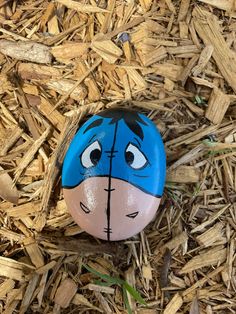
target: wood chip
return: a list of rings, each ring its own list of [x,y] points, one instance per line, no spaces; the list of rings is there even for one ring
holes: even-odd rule
[[[134,81],[138,88],[143,89],[147,86],[147,84],[143,78],[142,77],[137,70],[133,69],[126,69],[126,71],[130,79],[132,79]]]
[[[162,46],[155,49],[149,53],[145,54],[142,59],[143,61],[144,66],[149,66],[162,60],[166,58],[167,54],[166,48]]]
[[[180,9],[179,7],[178,21],[182,21],[186,18],[188,11],[190,3],[190,0],[181,0]]]
[[[199,58],[198,63],[192,70],[192,72],[194,76],[198,76],[204,69],[208,63],[211,57],[214,50],[214,47],[211,45],[206,45],[204,49],[202,51]]]
[[[218,0],[197,0],[203,3],[205,3],[222,10],[224,10],[230,13],[231,12],[235,10],[235,5],[233,0],[222,0],[224,1]]]
[[[100,56],[107,62],[111,64],[114,64],[117,60],[123,53],[121,49],[117,46],[110,40],[106,40],[98,41],[98,40],[92,42],[91,48]]]
[[[57,290],[54,300],[56,304],[58,304],[63,308],[67,308],[70,304],[76,293],[78,288],[77,284],[71,279],[70,278],[66,278],[60,285],[58,289]]]
[[[24,241],[25,248],[31,260],[32,264],[33,264],[37,267],[36,268],[42,267],[44,264],[44,259],[42,254],[37,243],[36,242],[33,238],[26,238]]]
[[[187,65],[184,69],[179,78],[180,83],[181,81],[182,86],[184,86],[185,85],[188,78],[193,68],[196,64],[199,58],[199,56],[198,55],[194,55],[191,59]]]
[[[41,63],[46,64],[50,64],[52,60],[52,57],[49,48],[47,46],[33,42],[14,42],[6,40],[0,40],[0,52],[6,55],[16,59],[19,60],[25,60],[31,62]]]
[[[199,232],[200,231],[207,227],[207,226],[211,224],[226,211],[229,207],[229,205],[225,205],[227,206],[222,207],[219,211],[212,215],[211,216],[210,218],[192,230],[191,233]]]
[[[162,246],[161,248],[156,250],[155,253],[156,253],[160,250],[162,253],[167,247],[170,251],[171,250],[178,247],[178,246],[182,244],[188,240],[188,236],[186,232],[182,232],[182,233],[178,235]]]
[[[103,311],[99,308],[95,306],[88,301],[88,299],[86,299],[84,295],[77,293],[76,295],[75,293],[74,299],[73,297],[72,303],[76,305],[83,305],[88,307],[101,313],[103,313]],[[95,292],[96,294],[96,291]]]
[[[181,307],[183,303],[182,297],[177,293],[177,294],[174,295],[174,296],[168,304],[164,310],[163,314],[174,314],[178,312],[178,311]]]
[[[223,226],[225,226],[221,223],[218,223],[200,235],[196,237],[198,243],[204,247],[210,247],[214,244],[216,243],[219,244],[226,242],[226,238],[223,235]]]
[[[11,279],[6,279],[2,284],[1,282],[0,289],[0,299],[2,300],[8,293],[9,292],[13,289],[15,285],[15,281]]]
[[[236,58],[233,52],[228,46],[225,40],[220,31],[219,23],[216,16],[198,7],[194,9],[193,15],[194,17],[194,24],[199,35],[206,45],[211,45],[215,48],[212,54],[215,61],[225,79],[236,93],[236,79],[234,74],[236,70],[236,64],[235,62]]]
[[[206,112],[206,117],[215,124],[221,123],[228,108],[230,104],[230,97],[217,88],[214,88],[212,91],[208,104],[208,106]]]
[[[200,178],[200,175],[199,170],[191,166],[181,166],[172,171],[167,173],[167,176],[166,180],[172,182],[186,183],[195,182],[199,182]]]
[[[172,2],[172,0],[165,0],[166,3],[170,11],[174,13],[175,15],[176,11],[175,8]]]
[[[25,269],[33,269],[35,268],[27,264],[15,261],[9,258],[4,257],[0,257],[0,274],[1,276],[15,280],[20,281],[24,280],[25,276],[25,272],[24,274]]]
[[[19,199],[19,193],[17,189],[14,185],[13,181],[7,172],[5,172],[3,168],[0,165],[0,197],[14,204],[17,204]]]
[[[32,215],[39,211],[40,209],[40,202],[36,202],[38,201],[34,202],[31,202],[19,205],[20,206],[10,207],[6,208],[5,210],[8,215],[8,216],[18,218],[23,217],[28,215]]]
[[[217,247],[219,248],[214,248],[204,253],[197,255],[190,260],[179,272],[181,274],[188,273],[195,270],[208,266],[218,265],[222,263],[226,260],[226,253],[227,255],[226,249],[225,249],[221,247]]]
[[[75,81],[66,79],[62,79],[58,80],[55,80],[45,81],[45,83],[47,86],[49,88],[57,92],[62,95],[67,95],[68,92],[72,90],[76,83]],[[81,86],[76,86],[70,94],[70,97],[75,100],[83,100],[87,95],[87,90],[85,87]]]
[[[62,74],[60,70],[50,66],[41,65],[32,63],[20,63],[18,66],[18,72],[22,79],[29,80],[33,79],[38,80],[48,79],[57,78]]]
[[[21,305],[19,312],[21,314],[25,313],[30,305],[31,299],[37,286],[39,278],[38,274],[34,274],[29,283],[26,289]]]
[[[71,9],[75,10],[79,12],[94,13],[100,13],[107,12],[109,11],[100,8],[96,6],[88,5],[81,4],[75,1],[69,0],[55,0],[58,2],[61,4],[62,4]]]
[[[57,46],[52,47],[51,50],[52,55],[59,61],[61,62],[69,60],[80,57],[86,53],[90,45],[89,43],[85,43],[81,42],[82,43],[69,43]]]
[[[46,98],[42,97],[40,99],[40,103],[38,107],[41,112],[42,112],[44,116],[48,118],[48,119],[56,129],[62,131],[65,124],[65,122],[66,118],[57,110],[52,110],[54,109],[53,106]]]
[[[199,302],[197,297],[195,297],[190,307],[190,311],[189,314],[200,314]]]

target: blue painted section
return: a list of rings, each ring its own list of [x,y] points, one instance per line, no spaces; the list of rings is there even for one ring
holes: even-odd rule
[[[147,125],[137,122],[142,129],[144,135],[143,140],[132,131],[127,125],[123,118],[118,121],[116,138],[112,163],[112,167],[111,176],[128,182],[139,188],[147,193],[157,196],[162,196],[164,187],[166,172],[166,160],[164,146],[159,132],[154,123],[143,114],[138,115]],[[112,118],[104,118],[98,115],[93,115],[79,130],[73,139],[65,156],[62,173],[62,183],[63,187],[70,188],[77,186],[84,180],[89,177],[100,176],[109,176],[110,162],[110,153],[114,139],[115,123],[111,124]],[[146,158],[148,162],[143,168],[134,170],[126,161],[125,156],[125,150],[130,143],[137,147]],[[81,162],[81,156],[85,149],[97,140],[101,147],[101,157],[96,166],[85,168]],[[102,119],[102,123],[98,126],[94,127],[83,133],[90,124],[98,119]]]

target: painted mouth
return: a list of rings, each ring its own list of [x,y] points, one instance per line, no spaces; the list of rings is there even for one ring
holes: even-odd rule
[[[106,189],[104,189],[104,191],[109,192],[109,193],[113,191],[115,191],[115,189],[113,188],[109,188],[111,189],[108,188]]]
[[[83,204],[85,203],[80,202],[80,206],[83,211],[87,214],[88,214],[92,211],[85,205]]]

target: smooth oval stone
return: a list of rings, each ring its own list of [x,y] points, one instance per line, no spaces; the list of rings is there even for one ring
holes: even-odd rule
[[[62,183],[64,196],[68,209],[76,223],[84,230],[90,234],[101,239],[112,241],[127,239],[143,230],[154,217],[159,205],[164,188],[166,169],[165,151],[161,137],[154,123],[144,115],[137,112],[120,109],[112,109],[103,111],[89,119],[77,132],[69,147],[64,160],[62,172]]]

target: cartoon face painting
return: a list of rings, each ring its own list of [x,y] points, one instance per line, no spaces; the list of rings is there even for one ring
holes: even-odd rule
[[[62,183],[65,200],[72,217],[83,230],[94,236],[104,240],[113,241],[126,239],[140,232],[153,218],[158,208],[163,191],[165,180],[166,166],[164,146],[160,135],[154,123],[144,115],[137,112],[120,109],[110,109],[99,113],[91,118],[79,129],[68,148],[63,165],[62,174]]]

